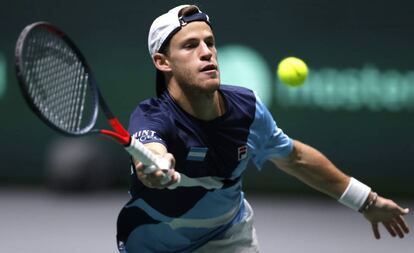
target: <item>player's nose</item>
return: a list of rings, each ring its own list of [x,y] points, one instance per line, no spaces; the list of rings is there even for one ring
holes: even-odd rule
[[[213,54],[212,50],[205,42],[201,42],[199,47],[200,53],[200,59],[203,60],[210,60]]]

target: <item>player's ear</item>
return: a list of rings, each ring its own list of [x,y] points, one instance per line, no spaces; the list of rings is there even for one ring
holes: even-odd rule
[[[166,55],[164,54],[159,53],[155,53],[153,57],[152,56],[153,62],[154,64],[157,69],[163,72],[167,72],[171,71],[171,68],[168,60]]]

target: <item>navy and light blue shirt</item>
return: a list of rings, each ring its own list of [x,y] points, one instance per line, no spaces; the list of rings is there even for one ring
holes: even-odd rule
[[[162,143],[176,159],[175,170],[181,174],[182,182],[176,189],[151,189],[141,183],[132,168],[131,199],[122,210],[118,219],[118,232],[117,237],[119,248],[125,252],[189,252],[201,246],[209,240],[219,238],[225,230],[243,219],[245,210],[241,176],[250,159],[259,169],[270,158],[286,157],[292,150],[293,142],[277,125],[271,114],[254,92],[245,88],[221,84],[220,91],[224,98],[226,111],[222,116],[210,121],[204,121],[196,118],[185,112],[172,98],[166,90],[161,97],[147,100],[139,104],[131,116],[128,131],[143,144],[154,142]]]

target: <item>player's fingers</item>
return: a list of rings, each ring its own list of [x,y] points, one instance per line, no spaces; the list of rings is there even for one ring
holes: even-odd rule
[[[380,235],[378,225],[378,223],[372,223],[372,228],[374,235],[374,236],[376,239],[380,239]]]
[[[399,211],[401,215],[405,215],[409,213],[409,208],[406,208],[398,207]]]
[[[148,180],[142,180],[143,184],[150,188],[160,189],[164,189],[166,187],[164,186],[160,183],[160,180],[150,179],[146,179]]]
[[[160,177],[160,183],[165,187],[167,187],[171,185],[176,183],[178,180],[178,174],[174,169],[170,169],[167,173],[166,171],[161,179]]]
[[[165,172],[159,169],[157,170],[151,174],[150,173],[150,177],[154,179],[154,180],[158,180],[164,177],[165,176]]]
[[[136,173],[138,178],[142,180],[142,179],[146,179],[147,178],[147,174],[146,174],[141,170],[137,170]]]
[[[383,223],[385,227],[391,236],[394,237],[396,236],[396,233],[393,228],[389,223]]]
[[[152,188],[152,182],[149,180],[148,179],[146,174],[141,172],[140,172],[136,174],[138,175],[137,176],[139,180],[140,180],[142,184],[148,187]]]
[[[156,170],[156,171],[150,174],[147,174],[143,173],[145,176],[145,181],[149,181],[152,187],[153,188],[165,188],[167,183],[171,181],[169,174],[171,173],[170,171],[166,172],[165,172],[161,170]]]
[[[139,171],[143,171],[144,170],[144,166],[143,163],[139,162],[135,164],[135,168],[137,172]]]
[[[146,174],[143,170],[139,170],[138,172],[137,170],[137,176],[142,183],[146,186],[151,188],[155,188],[158,184],[159,180],[154,174],[155,173],[150,174]]]
[[[402,216],[399,216],[395,219],[396,221],[405,233],[409,233],[409,229],[408,225],[405,220]]]
[[[174,156],[170,153],[165,153],[167,154],[164,154],[163,158],[168,160],[170,163],[170,168],[173,169],[175,168],[175,160]]]
[[[179,175],[178,172],[177,172],[173,169],[171,169],[168,173],[167,175],[166,173],[166,177],[169,177],[163,179],[163,183],[165,186],[169,186],[173,184],[177,183],[178,179],[179,179]]]
[[[142,181],[146,181],[147,179],[147,175],[144,173],[137,173],[138,178]]]
[[[392,221],[390,224],[390,225],[399,237],[402,238],[404,237],[404,235],[403,231],[399,225],[396,221]]]
[[[179,177],[179,176],[178,172],[175,172],[174,168],[172,171],[172,175],[171,180],[172,178],[171,182],[174,183],[178,181]]]
[[[173,155],[169,153],[165,153],[162,157],[170,162],[172,169],[168,171],[164,171],[156,167],[149,167],[155,165],[145,166],[141,165],[140,169],[137,173],[145,185],[152,188],[163,189],[169,185],[177,182],[178,178],[173,168],[175,167],[175,159]]]

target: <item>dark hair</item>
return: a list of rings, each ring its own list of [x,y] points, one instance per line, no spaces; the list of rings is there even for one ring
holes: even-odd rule
[[[159,98],[166,89],[166,82],[165,78],[164,73],[157,69],[156,72],[156,94]],[[195,5],[192,5],[185,7],[179,11],[178,16],[181,17],[186,17],[190,16],[199,12],[199,8]],[[171,33],[163,43],[158,51],[160,53],[168,56],[169,50],[170,41],[174,34],[179,31],[179,29],[176,31]]]

